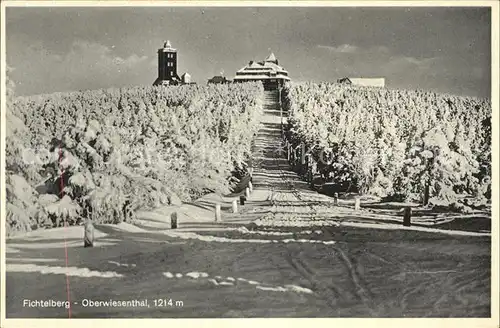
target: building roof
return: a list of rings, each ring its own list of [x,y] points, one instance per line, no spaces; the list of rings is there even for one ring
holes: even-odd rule
[[[265,60],[267,62],[277,62],[277,60],[274,54],[275,53],[271,53]]]
[[[162,49],[158,49],[161,51],[166,52],[173,52],[178,51],[172,47],[170,41],[168,40],[166,41],[164,41],[164,45]]]
[[[212,77],[212,78],[208,80],[208,82],[217,83],[227,82],[228,80],[223,76],[216,76]]]
[[[288,76],[288,72],[281,66],[277,64],[278,61],[272,52],[266,59],[265,61],[261,62],[250,61],[248,64],[236,72],[235,80],[251,80],[274,79],[278,79],[291,80]]]
[[[257,75],[250,75],[248,76],[236,76],[235,75],[234,80],[270,80],[274,79],[274,80],[278,79],[289,80],[291,79],[289,77],[280,75],[281,76],[277,76]]]

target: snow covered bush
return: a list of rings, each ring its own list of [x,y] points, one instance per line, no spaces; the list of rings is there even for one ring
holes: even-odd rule
[[[187,201],[209,192],[226,193],[232,186],[229,178],[235,169],[244,169],[262,112],[263,90],[261,84],[237,84],[229,85],[162,87],[142,87],[62,93],[11,99],[8,111],[7,171],[19,175],[34,191],[34,196],[20,203],[13,192],[7,202],[20,206],[21,212],[12,206],[10,224],[13,228],[17,221],[31,223],[14,229],[23,230],[35,221],[36,213],[56,227],[63,224],[78,224],[82,218],[89,217],[97,222],[114,223],[132,220],[136,209],[149,209],[181,200]],[[43,204],[37,200],[38,191],[58,197],[45,197]],[[35,208],[20,220],[19,214],[32,204]]]
[[[491,197],[491,104],[489,100],[469,97],[461,97],[422,91],[393,90],[324,83],[293,83],[287,85],[283,97],[285,109],[291,112],[286,136],[293,146],[303,143],[307,149],[313,148],[312,155],[317,164],[319,172],[329,181],[338,183],[351,182],[362,192],[384,197],[411,200],[453,203],[464,197],[472,197],[478,199]],[[332,159],[325,162],[324,158]]]

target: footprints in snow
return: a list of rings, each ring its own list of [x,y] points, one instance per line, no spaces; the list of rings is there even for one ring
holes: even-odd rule
[[[307,288],[302,287],[294,285],[276,286],[267,286],[257,281],[250,280],[243,278],[239,278],[216,276],[209,278],[209,274],[202,272],[190,272],[185,274],[179,273],[164,272],[163,275],[170,279],[177,278],[179,279],[185,276],[191,278],[191,279],[208,278],[207,280],[211,283],[216,286],[235,286],[241,283],[255,286],[256,289],[267,291],[284,292],[291,292],[312,294],[314,292]]]
[[[136,267],[136,264],[125,264],[114,261],[108,261],[108,263],[113,264],[120,267]]]

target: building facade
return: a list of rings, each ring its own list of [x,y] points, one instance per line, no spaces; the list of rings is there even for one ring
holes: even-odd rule
[[[237,71],[233,82],[244,82],[261,81],[263,84],[265,89],[268,90],[278,89],[284,85],[284,83],[291,80],[288,75],[288,72],[281,66],[279,66],[278,61],[274,54],[272,52],[264,61],[260,62],[250,61],[249,64]]]
[[[181,80],[183,84],[191,84],[191,76],[190,74],[186,72],[187,73],[185,73],[181,76]]]
[[[165,41],[163,48],[158,49],[158,76],[153,85],[178,85],[181,81],[177,73],[177,50],[171,47],[170,41]]]

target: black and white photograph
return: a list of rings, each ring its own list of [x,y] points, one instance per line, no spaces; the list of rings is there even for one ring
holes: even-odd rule
[[[207,3],[199,2],[126,2],[109,6],[104,2],[2,2],[2,228],[3,327],[14,327],[16,319],[124,319],[373,318],[410,318],[485,319],[482,327],[498,327],[498,240],[495,235],[498,224],[498,66],[498,2],[401,3],[389,6],[373,1],[373,5],[342,2]]]

